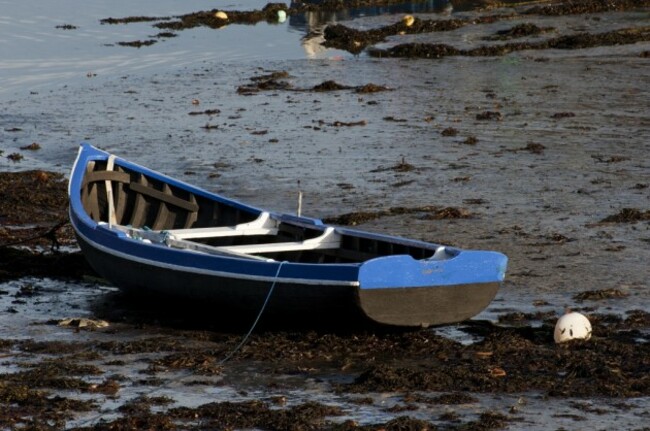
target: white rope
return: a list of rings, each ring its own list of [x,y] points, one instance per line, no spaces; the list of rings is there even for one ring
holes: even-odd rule
[[[117,224],[115,214],[115,209],[114,205],[112,185],[110,180],[106,180],[105,183],[107,197],[108,211],[108,219],[109,227],[113,225]],[[109,155],[107,162],[106,171],[113,171],[114,167],[115,155]]]
[[[248,332],[236,347],[223,359],[218,363],[222,365],[234,356],[244,345],[252,333],[259,321],[268,303],[276,285],[282,266],[288,261],[282,261],[279,265],[272,284],[259,312],[256,318]],[[146,396],[150,396],[163,390],[168,388],[170,384],[186,377],[182,376],[173,379],[165,385],[154,388],[143,395]],[[104,412],[98,413],[91,417],[83,421],[77,422],[77,427],[83,427],[102,418]]]
[[[264,311],[273,292],[280,274],[281,269],[283,265],[287,261],[282,261],[279,265],[275,276],[273,282],[258,314],[250,329],[237,346],[223,359],[218,364],[222,365],[230,359],[241,349],[247,341],[251,334],[255,328]]]

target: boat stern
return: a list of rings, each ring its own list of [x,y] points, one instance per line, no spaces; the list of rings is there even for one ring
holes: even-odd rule
[[[358,292],[358,298],[361,309],[373,321],[387,325],[411,327],[425,327],[459,322],[471,318],[486,308],[495,297],[504,279],[507,265],[507,257],[501,253],[486,251],[460,251],[442,260],[430,259],[416,260],[409,256],[393,256],[371,260],[362,265],[359,275],[360,285]]]

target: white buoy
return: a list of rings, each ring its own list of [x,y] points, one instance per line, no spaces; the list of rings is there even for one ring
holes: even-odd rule
[[[286,21],[287,16],[285,11],[283,10],[278,10],[277,15],[279,24],[280,23],[282,23]]]
[[[592,332],[592,327],[587,317],[577,312],[573,312],[569,311],[557,320],[554,332],[554,339],[556,343],[561,343],[576,339],[588,340],[591,336]]]
[[[222,20],[228,20],[228,15],[224,12],[222,11],[218,11],[214,14],[215,18]]]

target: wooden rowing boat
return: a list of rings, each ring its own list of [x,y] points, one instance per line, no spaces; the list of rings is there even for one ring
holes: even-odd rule
[[[97,273],[124,291],[151,298],[176,298],[200,305],[210,304],[215,313],[242,316],[264,309],[265,318],[336,319],[355,315],[379,324],[407,327],[424,327],[462,321],[479,313],[491,302],[504,278],[508,258],[499,252],[465,250],[436,244],[327,225],[316,219],[262,210],[185,183],[122,159],[86,144],[82,143],[69,182],[70,218],[83,254]]]

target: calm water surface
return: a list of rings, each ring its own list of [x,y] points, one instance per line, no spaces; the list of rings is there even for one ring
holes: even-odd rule
[[[306,55],[299,44],[300,32],[292,30],[287,23],[275,25],[259,23],[252,33],[248,27],[228,26],[217,33],[200,29],[189,31],[181,37],[169,39],[145,50],[125,49],[115,44],[119,42],[148,39],[157,32],[148,22],[125,25],[101,25],[100,20],[108,17],[147,16],[156,17],[175,16],[219,7],[242,10],[260,8],[266,3],[259,0],[218,2],[202,0],[181,1],[177,0],[128,1],[124,0],[110,2],[74,0],[49,1],[27,0],[19,2],[2,0],[0,4],[0,72],[0,97],[4,98],[13,92],[21,93],[81,79],[89,72],[104,76],[138,71],[143,72],[169,70],[204,60],[217,58],[224,61],[240,61],[269,58],[302,58]],[[56,26],[72,25],[78,28],[67,30]]]
[[[421,2],[415,5],[407,3],[390,7],[362,9],[324,14],[315,13],[289,17],[285,22],[271,23],[262,22],[255,25],[231,25],[218,30],[199,28],[183,31],[181,37],[165,39],[146,49],[124,49],[115,43],[151,39],[158,31],[147,22],[124,25],[101,25],[100,20],[108,17],[119,18],[134,16],[159,17],[172,17],[202,10],[221,9],[226,10],[251,10],[263,8],[268,2],[260,0],[211,1],[205,0],[178,0],[98,1],[68,0],[50,1],[28,0],[20,1],[0,0],[0,101],[13,93],[24,94],[25,90],[33,91],[82,79],[90,72],[102,77],[125,73],[169,70],[206,61],[232,62],[239,63],[252,61],[314,59],[336,56],[350,58],[349,54],[319,47],[320,38],[303,40],[310,31],[319,30],[328,22],[402,12],[444,10],[445,0]],[[73,29],[61,28],[66,25],[77,27]]]

